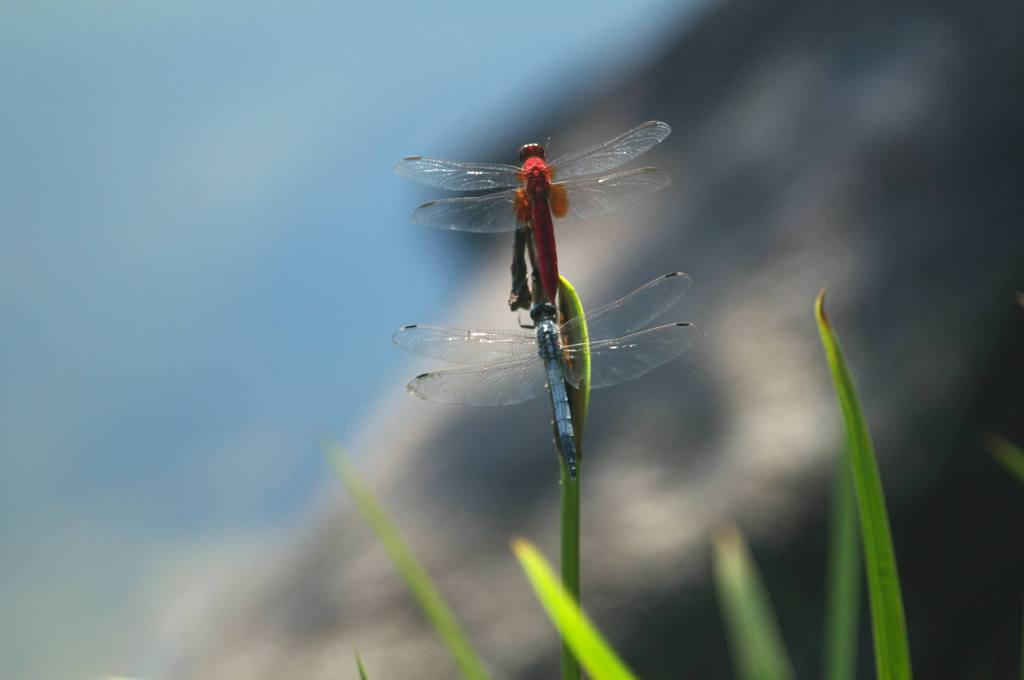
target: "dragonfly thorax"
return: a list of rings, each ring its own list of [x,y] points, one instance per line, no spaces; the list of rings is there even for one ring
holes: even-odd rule
[[[561,340],[557,325],[553,318],[544,318],[537,325],[536,332],[538,347],[538,354],[542,360],[546,362],[550,360],[557,360],[561,365],[562,357],[562,349]]]
[[[542,157],[532,157],[526,159],[523,164],[522,173],[522,178],[526,183],[528,192],[533,196],[546,195],[550,187],[551,175],[551,170]]]
[[[536,324],[545,319],[556,319],[557,311],[554,305],[547,302],[534,305],[530,311],[530,317]]]
[[[554,359],[560,356],[561,345],[557,321],[557,310],[553,304],[547,302],[534,305],[531,309],[530,314],[536,325],[536,334],[538,345],[538,353],[542,359]]]

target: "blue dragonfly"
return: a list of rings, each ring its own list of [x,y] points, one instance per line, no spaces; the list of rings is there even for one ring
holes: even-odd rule
[[[406,385],[410,394],[429,401],[476,406],[499,406],[515,404],[540,396],[546,389],[550,393],[559,445],[571,475],[576,475],[577,455],[566,384],[578,387],[585,381],[592,388],[606,387],[635,379],[682,354],[699,341],[703,334],[695,325],[683,321],[643,329],[675,305],[693,282],[685,273],[666,273],[616,301],[585,314],[589,343],[572,343],[563,339],[580,337],[580,319],[573,319],[559,325],[555,307],[548,303],[534,305],[530,312],[535,332],[524,330],[471,331],[418,324],[404,326],[393,335],[394,344],[420,355],[464,366],[420,374]],[[584,352],[589,350],[589,362],[584,360]]]

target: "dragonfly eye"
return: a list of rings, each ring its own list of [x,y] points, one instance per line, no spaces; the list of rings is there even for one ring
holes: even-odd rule
[[[533,306],[530,311],[531,319],[535,322],[542,318],[555,318],[557,310],[554,305],[550,303],[542,303]]]
[[[545,150],[543,145],[536,143],[531,143],[522,146],[519,152],[519,161],[522,163],[528,159],[534,157],[545,158]]]

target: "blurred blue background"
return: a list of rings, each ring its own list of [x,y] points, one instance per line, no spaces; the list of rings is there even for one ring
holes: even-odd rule
[[[0,442],[5,470],[0,480],[0,596],[5,606],[0,651],[2,677],[85,677],[105,672],[131,672],[153,653],[154,581],[160,573],[213,555],[242,551],[294,522],[328,476],[315,442],[322,434],[349,434],[383,389],[401,390],[405,358],[390,345],[390,333],[402,323],[439,318],[446,297],[471,278],[474,264],[461,247],[474,236],[429,232],[408,223],[413,208],[429,193],[392,175],[394,161],[408,153],[514,163],[518,132],[558,110],[559,103],[600,87],[651,55],[701,4],[663,0],[597,3],[578,0],[565,3],[325,3],[285,8],[269,3],[6,3],[0,11],[0,149],[0,312]],[[507,158],[479,158],[496,136],[510,140]]]

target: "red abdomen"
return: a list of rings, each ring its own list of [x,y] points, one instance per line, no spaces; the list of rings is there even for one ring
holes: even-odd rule
[[[529,202],[529,215],[533,230],[534,241],[541,284],[548,301],[554,303],[559,281],[556,249],[550,200],[551,186],[551,171],[541,157],[530,157],[523,164],[523,174],[527,184],[525,192]]]
[[[554,234],[552,217],[547,195],[531,197],[531,213],[535,246],[541,283],[548,301],[554,303],[559,281],[556,245]]]

